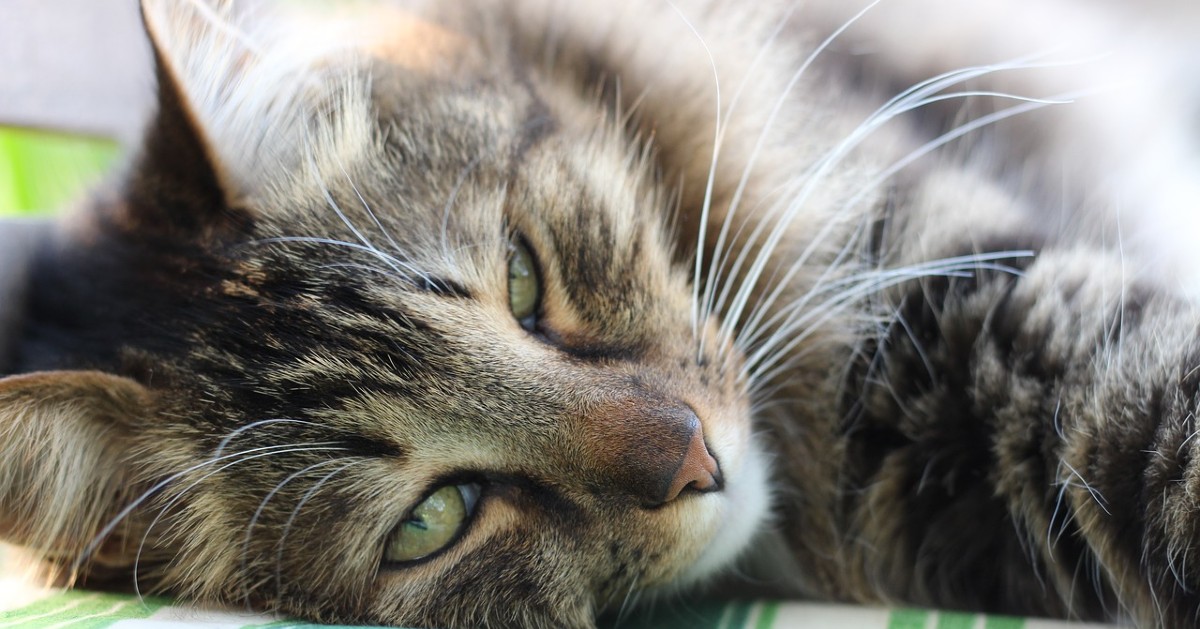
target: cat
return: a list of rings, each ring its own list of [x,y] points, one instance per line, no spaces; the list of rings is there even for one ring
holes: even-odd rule
[[[1181,192],[1153,201],[1146,191],[1188,185],[1188,163],[1152,140],[1179,137],[1187,106],[1146,88],[1125,101],[1098,87],[1118,80],[1113,59],[1054,50],[1068,32],[1093,45],[1125,21],[1120,11],[1063,3],[814,2],[474,0],[244,6],[206,0],[142,0],[143,19],[154,55],[159,101],[140,148],[117,178],[46,232],[7,237],[32,249],[6,268],[0,389],[0,536],[55,565],[59,580],[255,607],[319,621],[450,627],[593,627],[600,612],[686,592],[788,596],[1193,627],[1200,610],[1195,419],[1200,314],[1187,278],[1189,251],[1130,218],[1191,201]]]

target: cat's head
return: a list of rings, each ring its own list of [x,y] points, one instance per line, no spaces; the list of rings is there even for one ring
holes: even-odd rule
[[[143,10],[157,58],[160,110],[119,194],[71,221],[38,268],[23,341],[25,367],[41,373],[0,379],[0,411],[6,452],[25,453],[0,486],[4,533],[68,563],[83,553],[82,574],[127,579],[135,560],[144,585],[330,620],[429,625],[587,625],[597,611],[641,590],[663,591],[704,578],[732,561],[765,512],[764,464],[753,446],[741,359],[694,298],[689,251],[675,252],[669,223],[676,184],[603,85],[607,69],[532,63],[532,52],[481,17],[445,15],[443,24],[392,10],[359,14],[344,31],[332,21],[238,21],[222,6],[187,0],[146,0]],[[468,36],[451,24],[478,26]]]

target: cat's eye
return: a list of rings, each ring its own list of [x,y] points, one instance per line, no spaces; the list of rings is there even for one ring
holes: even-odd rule
[[[532,330],[536,325],[536,314],[541,295],[541,287],[534,258],[528,247],[519,239],[515,239],[510,246],[508,266],[508,287],[510,308],[514,317],[528,330]]]
[[[390,534],[384,554],[384,561],[397,563],[417,560],[436,553],[454,542],[474,511],[479,496],[480,486],[474,483],[441,486],[413,509],[406,518]]]

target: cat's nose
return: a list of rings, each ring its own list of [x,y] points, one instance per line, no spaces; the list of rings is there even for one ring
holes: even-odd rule
[[[598,409],[590,415],[587,430],[592,462],[606,479],[605,484],[612,492],[632,498],[643,508],[657,508],[689,494],[719,491],[724,484],[719,465],[707,447],[702,425],[697,415],[689,406],[647,396],[639,400],[624,400]]]
[[[677,498],[680,494],[689,489],[704,492],[720,490],[722,480],[718,463],[710,454],[704,441],[704,436],[697,420],[682,461],[669,485],[661,503],[669,502]]]

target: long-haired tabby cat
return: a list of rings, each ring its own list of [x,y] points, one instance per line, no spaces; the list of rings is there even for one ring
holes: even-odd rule
[[[1071,0],[960,3],[890,0],[872,7],[850,2],[458,0],[239,7],[206,0],[143,0],[142,11],[158,69],[158,111],[119,183],[46,231],[8,237],[0,379],[0,535],[37,553],[75,583],[158,591],[332,621],[440,626],[590,626],[605,608],[707,587],[746,592],[1192,626],[1200,612],[1200,441],[1195,413],[1200,397],[1200,314],[1171,243],[1137,219],[1190,200],[1178,99],[1120,85],[1164,64],[1144,64],[1122,4],[1085,9]]]

